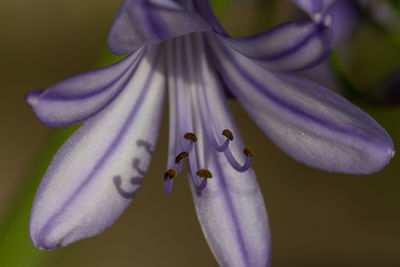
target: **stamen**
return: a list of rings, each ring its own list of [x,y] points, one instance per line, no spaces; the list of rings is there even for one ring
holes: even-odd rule
[[[201,192],[206,188],[208,179],[203,179],[200,184],[200,185],[196,187],[195,185],[195,187],[198,192]]]
[[[234,137],[232,132],[230,130],[226,129],[224,131],[223,129],[222,135],[223,135],[229,139],[231,141],[233,141]]]
[[[201,192],[206,188],[208,179],[211,179],[213,176],[211,172],[209,170],[205,169],[199,169],[195,174],[201,178],[203,178],[201,182],[197,187],[195,182],[194,185],[197,191],[200,192]]]
[[[189,133],[185,133],[184,136],[184,138],[189,141],[192,141],[196,143],[198,140],[197,136],[193,133],[187,132]]]
[[[196,135],[194,133],[188,132],[184,134],[184,138],[189,142],[185,144],[183,148],[186,151],[190,153],[191,152],[193,148],[193,144],[196,143],[197,143],[198,139]]]
[[[179,164],[181,161],[189,156],[189,153],[184,151],[185,152],[182,152],[176,156],[175,160],[175,164]]]
[[[251,165],[251,160],[254,155],[254,152],[252,148],[250,147],[245,147],[243,151],[243,152],[246,156],[246,159],[243,165],[237,162],[230,149],[228,149],[225,151],[225,155],[226,155],[228,161],[235,170],[239,172],[243,172],[249,169]]]
[[[199,169],[196,173],[196,175],[202,178],[211,179],[213,176],[211,172],[209,170],[205,169]]]
[[[250,156],[253,157],[254,155],[254,151],[251,147],[247,146],[246,146],[243,151],[243,152],[246,156]]]
[[[164,194],[169,195],[171,193],[172,189],[172,181],[177,175],[177,171],[174,169],[170,169],[166,171],[164,175]]]
[[[172,179],[176,177],[177,176],[177,172],[176,169],[170,169],[166,171],[164,175],[164,181],[166,181],[168,179]]]

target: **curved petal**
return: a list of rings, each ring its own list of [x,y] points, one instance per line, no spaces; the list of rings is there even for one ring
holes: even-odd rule
[[[210,38],[210,42],[214,49],[214,56],[225,81],[231,89],[233,93],[250,115],[264,132],[284,151],[297,160],[313,167],[330,171],[358,174],[367,174],[376,172],[385,166],[394,154],[393,144],[389,136],[383,128],[367,114],[342,97],[331,91],[308,80],[293,75],[271,72],[260,67],[244,56]]]
[[[54,157],[40,185],[36,195],[31,213],[30,228],[30,236],[34,245],[43,249],[51,249],[65,246],[75,241],[95,235],[101,232],[111,225],[120,215],[131,201],[139,187],[151,157],[151,147],[155,145],[161,115],[165,89],[165,80],[162,68],[155,68],[153,55],[148,55],[141,64],[136,74],[127,87],[109,106],[88,121],[71,136]]]
[[[196,7],[198,11],[207,22],[213,27],[214,31],[215,31],[221,35],[224,36],[228,37],[229,36],[220,23],[214,12],[209,0],[194,0]]]
[[[140,50],[113,65],[83,73],[70,77],[59,82],[45,90],[34,91],[26,96],[26,102],[31,105],[36,115],[40,121],[49,126],[56,127],[62,127],[80,122],[92,116],[101,110],[111,102],[126,85],[142,58],[144,50]]]
[[[269,226],[263,199],[254,172],[250,169],[244,172],[239,173],[229,163],[224,153],[217,153],[210,141],[212,137],[207,134],[207,127],[212,127],[213,121],[222,129],[230,129],[236,136],[230,148],[236,158],[245,158],[242,151],[243,146],[239,133],[227,106],[224,94],[215,72],[206,62],[202,47],[192,51],[199,51],[199,57],[194,60],[200,68],[195,72],[197,76],[196,88],[192,89],[192,99],[198,99],[193,103],[194,130],[199,139],[198,144],[194,148],[196,152],[190,154],[189,170],[193,180],[196,170],[206,168],[212,172],[213,178],[208,180],[207,185],[203,191],[199,192],[191,182],[191,187],[198,217],[207,240],[216,258],[221,266],[254,267],[268,266],[270,258],[270,237]],[[208,103],[207,107],[200,108],[200,97],[204,92]],[[212,115],[207,112],[203,112],[208,109]]]
[[[227,45],[246,56],[252,59],[258,64],[265,68],[273,70],[290,71],[298,71],[314,67],[322,62],[329,56],[332,46],[332,30],[328,21],[323,23],[316,23],[311,20],[299,21],[282,24],[269,30],[257,35],[241,38],[219,37]]]
[[[198,156],[204,158],[207,162],[207,167],[213,172],[213,177],[207,184],[206,188],[200,193],[193,186],[191,186],[197,214],[206,238],[216,258],[221,266],[254,267],[261,267],[268,266],[270,259],[270,233],[263,198],[258,186],[254,172],[250,169],[243,173],[239,173],[232,168],[227,167],[229,164],[223,155],[216,155],[215,153],[211,155],[204,154]]]
[[[198,14],[188,10],[178,3],[172,0],[125,0],[121,6],[114,20],[108,39],[108,44],[111,50],[115,54],[126,54],[136,50],[143,45],[156,43],[179,36],[193,32],[208,31],[212,27]]]
[[[293,2],[307,13],[311,15],[319,13],[324,13],[335,0],[292,0]]]

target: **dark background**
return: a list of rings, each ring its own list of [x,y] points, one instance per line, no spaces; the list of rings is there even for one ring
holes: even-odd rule
[[[400,170],[400,157],[396,156],[386,168],[377,174],[368,176],[355,176],[327,173],[309,168],[289,158],[264,136],[236,102],[231,101],[231,106],[245,142],[257,151],[253,166],[257,174],[269,214],[273,241],[272,266],[400,266],[400,182],[398,178]],[[53,130],[39,123],[23,100],[24,94],[34,89],[46,87],[67,76],[90,68],[104,49],[109,27],[121,1],[91,0],[21,0],[17,1],[1,0],[0,5],[0,102],[1,129],[0,134],[0,220],[6,220],[8,209],[18,194],[26,176]],[[186,177],[179,176],[169,197],[162,194],[163,183],[162,176],[166,165],[167,145],[167,135],[161,135],[152,162],[141,189],[132,204],[114,226],[99,236],[82,241],[60,250],[47,253],[52,256],[45,266],[217,266],[199,227]],[[291,17],[294,7],[287,1],[275,1],[262,19],[256,16],[259,12],[252,1],[233,1],[221,16],[224,25],[235,36],[250,34]],[[355,62],[352,70],[357,77],[371,77],[368,73],[381,73],[383,68],[391,68],[394,61],[398,62],[399,50],[378,49],[375,35],[367,30],[354,37],[356,42],[361,43],[366,54],[371,51],[371,58],[390,58],[385,66],[371,63],[367,57],[359,56],[363,60]],[[400,141],[400,107],[379,107],[363,104],[362,108],[371,114],[390,133],[397,148]],[[161,127],[168,128],[166,115]]]

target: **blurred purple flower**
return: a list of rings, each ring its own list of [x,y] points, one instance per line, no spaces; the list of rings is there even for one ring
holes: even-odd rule
[[[357,174],[375,173],[386,165],[394,153],[392,141],[383,128],[368,115],[337,94],[312,82],[289,73],[316,66],[327,57],[331,48],[331,31],[328,18],[322,13],[319,19],[286,23],[258,35],[236,39],[230,38],[218,22],[208,2],[203,0],[125,0],[116,17],[109,36],[109,46],[115,54],[131,53],[123,60],[113,65],[67,78],[47,89],[28,94],[27,100],[40,120],[49,126],[61,127],[87,120],[66,142],[55,155],[40,185],[33,204],[30,225],[30,237],[36,247],[47,249],[62,247],[80,239],[96,235],[111,225],[128,205],[138,189],[149,163],[159,130],[165,94],[168,90],[170,115],[168,163],[164,178],[166,193],[170,193],[173,179],[181,170],[182,160],[187,157],[195,206],[203,231],[219,263],[224,266],[267,266],[270,258],[270,234],[264,203],[251,166],[252,150],[243,146],[238,130],[228,109],[225,97],[226,90],[233,94],[263,131],[284,151],[297,160],[313,167],[329,171]]]
[[[361,10],[362,7],[363,12],[368,13],[368,17],[369,16],[376,21],[375,22],[379,24],[388,30],[398,30],[400,23],[399,11],[395,9],[400,6],[398,1],[392,1],[370,0],[358,0],[357,2]]]
[[[398,31],[400,23],[400,18],[397,13],[394,4],[387,1],[365,0],[350,1],[346,0],[333,0],[325,12],[332,18],[332,26],[334,44],[341,52],[341,56],[344,57],[349,54],[348,46],[355,31],[361,28],[363,23],[367,23],[373,26],[383,34],[389,35],[393,32]],[[345,94],[352,95],[370,104],[377,105],[400,105],[399,70],[395,70],[382,79],[379,83],[374,84],[363,90],[360,90],[356,88],[350,78],[344,76],[331,68],[331,65],[326,61],[316,67],[302,72],[302,75],[326,86],[334,88],[338,91],[342,90]]]

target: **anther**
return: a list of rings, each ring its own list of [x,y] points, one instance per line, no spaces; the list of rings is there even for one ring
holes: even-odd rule
[[[190,155],[189,154],[188,152],[182,152],[178,154],[175,159],[175,164],[177,164]]]
[[[201,178],[205,178],[209,179],[213,177],[212,173],[209,170],[205,169],[200,169],[196,172],[197,173],[195,174]]]
[[[166,171],[164,175],[164,180],[171,179],[175,178],[177,176],[177,172],[176,169],[170,169]]]
[[[198,140],[197,136],[193,133],[188,132],[184,134],[184,138],[189,141],[192,141],[196,143]]]
[[[232,132],[230,130],[226,129],[224,131],[223,129],[222,135],[229,139],[229,140],[233,141],[234,137]]]
[[[253,157],[254,155],[254,151],[250,146],[249,148],[248,146],[244,148],[243,152],[246,156],[250,156]]]

